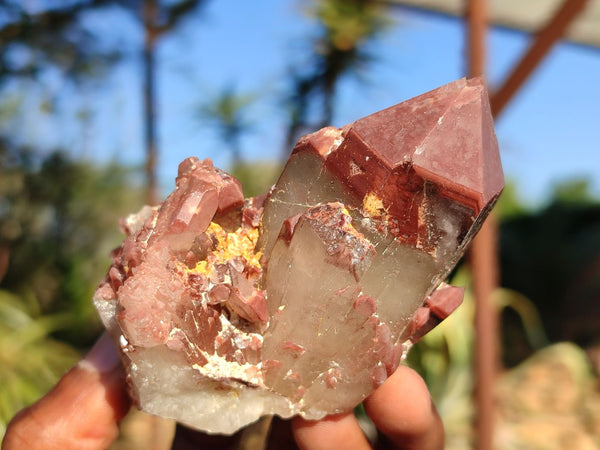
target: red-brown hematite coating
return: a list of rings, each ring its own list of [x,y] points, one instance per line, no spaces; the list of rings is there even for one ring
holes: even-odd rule
[[[411,236],[416,234],[421,235],[418,205],[422,204],[424,195],[435,194],[472,211],[471,223],[465,224],[466,229],[482,210],[499,195],[503,186],[503,177],[486,87],[481,77],[469,80],[462,79],[361,119],[344,127],[342,131],[343,139],[337,150],[329,151],[334,145],[333,133],[317,132],[298,142],[295,152],[310,151],[318,154],[324,159],[326,167],[360,199],[371,192],[382,200],[386,211],[398,226],[395,234]]]

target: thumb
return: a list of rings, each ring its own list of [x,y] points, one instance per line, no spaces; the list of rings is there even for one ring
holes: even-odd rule
[[[8,425],[1,450],[24,449],[76,449],[91,450],[107,448],[118,435],[118,422],[126,413],[129,408],[129,401],[126,391],[123,370],[117,353],[108,335],[105,332],[83,360],[68,372],[50,392],[36,403],[17,414]]]

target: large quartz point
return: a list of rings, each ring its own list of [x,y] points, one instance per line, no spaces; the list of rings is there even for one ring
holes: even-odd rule
[[[176,190],[157,208],[146,207],[122,222],[126,241],[113,254],[113,263],[93,298],[103,321],[121,351],[132,396],[141,409],[208,432],[231,433],[265,415],[302,416],[310,420],[353,409],[394,371],[412,344],[451,312],[462,300],[462,290],[442,283],[484,220],[503,187],[503,178],[486,89],[481,79],[462,79],[337,129],[328,127],[299,140],[280,178],[267,196],[244,200],[239,182],[206,161],[189,158],[180,164]]]

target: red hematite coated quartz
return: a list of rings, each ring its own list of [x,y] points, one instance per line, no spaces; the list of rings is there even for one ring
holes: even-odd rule
[[[435,245],[428,220],[423,220],[423,214],[428,210],[428,196],[436,196],[463,210],[465,217],[461,225],[463,233],[470,228],[475,219],[484,208],[492,206],[504,183],[486,88],[479,77],[472,80],[462,79],[359,120],[338,130],[327,128],[302,138],[295,147],[291,163],[299,154],[313,153],[321,158],[320,162],[358,203],[371,200],[371,213],[376,208],[385,213],[387,229],[400,239],[430,248]]]
[[[503,188],[503,178],[486,89],[481,79],[462,79],[337,129],[328,127],[300,139],[280,178],[268,195],[244,200],[239,182],[206,161],[190,158],[181,163],[174,192],[158,208],[147,207],[121,224],[127,239],[113,254],[113,263],[93,298],[103,321],[122,353],[132,396],[141,409],[212,433],[231,433],[264,415],[301,416],[310,419],[352,410],[395,370],[412,344],[451,313],[462,301],[463,290],[442,283],[480,226]]]

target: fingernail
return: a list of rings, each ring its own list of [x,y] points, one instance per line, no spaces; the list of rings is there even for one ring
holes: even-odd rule
[[[94,345],[85,357],[79,364],[82,367],[91,368],[88,366],[101,373],[106,373],[111,371],[116,367],[117,367],[120,361],[118,353],[108,334],[106,331]]]

